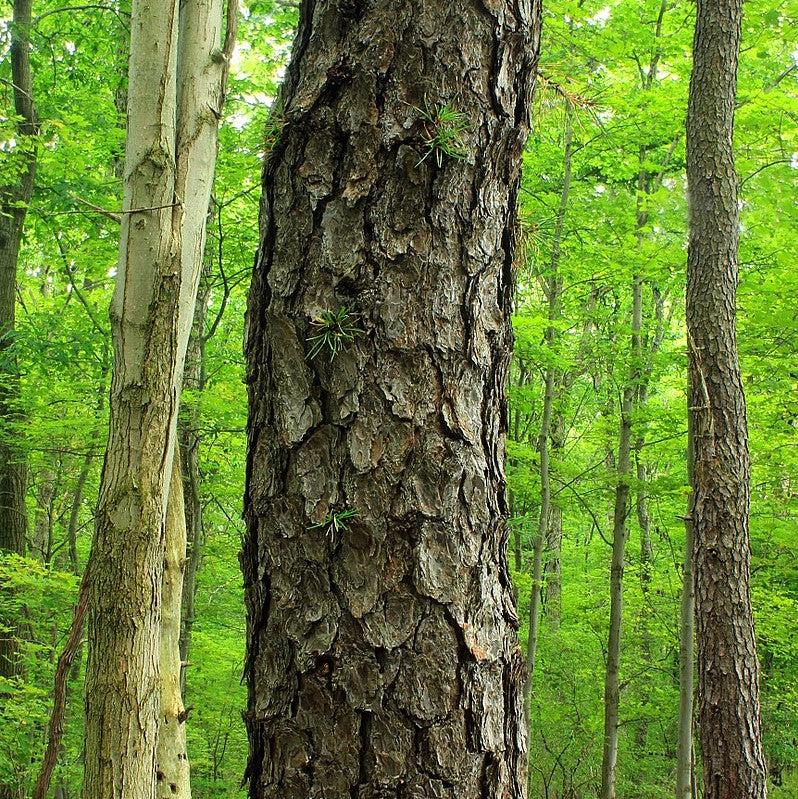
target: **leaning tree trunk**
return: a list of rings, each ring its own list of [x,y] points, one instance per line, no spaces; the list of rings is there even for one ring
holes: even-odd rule
[[[159,668],[161,580],[163,557],[163,531],[172,455],[171,430],[177,408],[176,363],[173,329],[181,279],[172,262],[173,216],[175,197],[175,75],[177,32],[177,3],[166,2],[155,11],[142,0],[132,7],[128,105],[128,130],[125,161],[125,194],[118,274],[111,312],[114,347],[114,364],[110,404],[110,428],[96,516],[96,526],[90,561],[84,799],[151,799],[155,796],[156,746],[160,701]]]
[[[745,398],[738,359],[735,322],[738,273],[738,185],[733,156],[733,128],[742,5],[741,0],[698,0],[687,126],[687,169],[690,203],[687,298],[690,386],[689,404],[695,448],[691,519],[694,537],[695,596],[699,686],[699,722],[706,799],[761,799],[766,796],[766,770],[761,741],[758,666],[749,586],[750,570],[749,519],[750,475]]]
[[[302,2],[300,26],[283,92],[283,123],[278,144],[265,164],[263,235],[250,295],[247,348],[250,401],[245,543],[242,556],[248,613],[249,793],[255,799],[282,799],[423,796],[493,799],[525,796],[526,740],[522,702],[523,658],[515,635],[518,623],[506,559],[504,448],[518,183],[538,42],[539,6],[528,2],[482,5],[456,0],[409,0],[372,4],[320,0]]]
[[[132,11],[124,206],[118,275],[111,311],[115,362],[111,393],[109,438],[102,478],[90,567],[84,799],[154,799],[156,787],[156,746],[160,717],[161,660],[159,656],[165,519],[174,451],[181,379],[199,278],[217,146],[218,126],[236,15],[230,13],[223,50],[221,46],[222,0],[190,0],[153,5],[146,0],[134,0]],[[238,6],[230,0],[227,12]]]

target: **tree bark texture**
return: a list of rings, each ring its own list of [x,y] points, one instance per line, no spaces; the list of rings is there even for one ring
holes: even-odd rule
[[[173,260],[173,217],[175,198],[175,72],[178,27],[176,2],[165,2],[157,11],[141,0],[132,9],[124,204],[118,273],[111,311],[114,357],[110,404],[110,429],[102,477],[90,563],[84,799],[155,799],[156,745],[160,700],[160,629],[163,532],[172,455],[170,431],[177,410],[175,333],[180,277]]]
[[[29,42],[32,0],[14,0],[11,30],[11,63],[15,112],[19,118],[18,126],[19,174],[7,185],[0,184],[0,553],[9,552],[24,555],[26,550],[27,523],[26,496],[26,466],[24,450],[19,446],[19,432],[15,427],[20,420],[19,405],[19,379],[16,355],[14,349],[17,272],[24,223],[34,187],[36,166],[36,139],[39,129],[34,101]],[[17,632],[1,618],[0,627],[11,627],[11,631],[0,633],[0,677],[11,678],[19,672]],[[14,787],[0,785],[0,798],[14,795]]]
[[[0,549],[24,555],[27,529],[27,514],[25,506],[26,474],[24,454],[15,442],[18,432],[8,428],[18,419],[18,375],[14,349],[17,270],[24,223],[34,187],[36,166],[36,138],[39,128],[38,119],[33,99],[33,88],[30,57],[29,31],[31,23],[31,0],[15,0],[13,7],[11,52],[14,110],[19,119],[17,130],[19,137],[14,179],[8,184],[0,185],[0,426],[0,540]],[[6,661],[0,650],[0,664]]]
[[[181,666],[181,692],[185,701],[186,687],[186,671],[188,664],[195,613],[197,578],[201,561],[203,545],[203,525],[200,483],[199,451],[201,440],[199,412],[196,404],[182,414],[178,422],[178,436],[181,453],[185,518],[187,533],[187,558],[183,583],[181,609],[181,625],[179,643]],[[208,294],[207,289],[201,288],[196,305],[192,332],[189,341],[184,376],[184,388],[200,394],[205,388],[205,324]]]
[[[186,556],[186,526],[180,454],[176,449],[170,484],[165,530],[162,588],[161,637],[160,723],[157,746],[156,795],[158,799],[191,799],[190,776],[186,742],[186,716],[182,698],[179,638],[181,629],[181,603]]]
[[[166,509],[174,449],[181,379],[201,268],[206,218],[215,164],[219,118],[236,15],[229,17],[225,45],[221,50],[222,0],[192,0],[158,5],[136,0],[132,7],[124,206],[118,275],[111,312],[114,348],[114,372],[111,390],[109,438],[102,478],[92,553],[89,611],[89,654],[86,683],[86,743],[84,799],[153,799],[156,794],[156,745],[160,713],[160,631]]]
[[[690,230],[688,252],[687,313],[690,381],[689,412],[692,418],[695,454],[691,516],[694,538],[694,551],[699,720],[706,799],[760,799],[766,796],[766,771],[761,742],[758,666],[749,586],[750,572],[749,518],[750,472],[745,401],[738,357],[736,335],[736,291],[738,279],[738,182],[734,164],[733,128],[742,8],[741,0],[698,0],[687,124],[687,161]]]
[[[693,799],[693,747],[695,624],[694,612],[695,608],[695,594],[693,560],[694,538],[692,520],[689,515],[689,507],[692,502],[692,497],[688,502],[688,515],[685,519],[685,549],[684,553],[680,610],[679,685],[679,706],[676,775],[676,799]],[[688,417],[688,438],[687,457],[689,482],[693,484],[694,462],[694,447],[692,425]]]
[[[245,545],[242,555],[248,613],[249,793],[258,799],[372,799],[403,796],[469,799],[525,796],[526,742],[522,702],[523,660],[515,634],[518,623],[506,559],[504,449],[518,180],[538,46],[540,10],[538,4],[423,0],[373,3],[306,0],[283,92],[283,124],[278,142],[265,164],[262,239],[251,290],[246,344],[250,401]],[[463,146],[454,155],[437,148],[445,131],[439,113],[444,106],[463,115],[455,128]]]

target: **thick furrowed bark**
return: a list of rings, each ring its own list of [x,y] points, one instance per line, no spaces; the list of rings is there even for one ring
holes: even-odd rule
[[[695,449],[691,519],[694,537],[695,599],[699,686],[699,720],[706,799],[762,799],[767,795],[766,770],[761,741],[759,678],[750,594],[750,555],[749,532],[750,472],[745,401],[736,342],[736,292],[738,277],[738,183],[734,165],[733,128],[742,8],[741,0],[698,0],[687,126],[687,171],[689,191],[690,231],[688,254],[687,309],[690,387],[689,405]]]
[[[515,635],[517,621],[506,561],[506,502],[503,471],[516,194],[537,43],[538,7],[529,3],[483,4],[429,0],[374,4],[303,2],[300,28],[283,93],[283,128],[265,168],[263,236],[251,290],[247,345],[250,398],[248,478],[245,508],[248,530],[242,557],[248,610],[249,792],[259,799],[369,799],[409,796],[493,799],[524,796],[526,742],[522,706],[523,659]],[[463,141],[463,156],[439,151],[440,111],[446,105],[464,115],[457,125]],[[330,314],[338,314],[350,330],[314,356],[312,347]]]

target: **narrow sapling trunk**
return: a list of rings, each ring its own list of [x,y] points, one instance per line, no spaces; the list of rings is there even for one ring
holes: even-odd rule
[[[561,248],[570,189],[572,168],[572,141],[573,135],[571,106],[566,101],[564,141],[564,172],[548,274],[544,281],[548,312],[548,323],[545,334],[545,341],[550,361],[545,372],[543,408],[541,426],[538,441],[538,451],[540,462],[540,482],[541,496],[539,520],[533,548],[532,582],[529,606],[529,627],[527,647],[527,681],[525,687],[525,706],[528,727],[531,719],[531,701],[536,657],[542,593],[543,563],[543,552],[549,530],[551,506],[550,443],[552,417],[554,409],[557,370],[554,364],[556,356],[556,327],[562,283],[560,272]]]
[[[632,423],[639,378],[639,367],[641,355],[641,340],[643,297],[643,285],[640,276],[634,276],[632,290],[633,300],[632,317],[631,358],[629,373],[622,397],[617,466],[617,479],[613,517],[613,530],[610,581],[610,614],[604,692],[604,726],[601,799],[615,799],[620,711],[620,666],[623,602],[623,585],[625,550],[628,536],[628,516],[631,477]]]
[[[694,540],[692,520],[688,513],[685,522],[685,548],[683,566],[680,612],[679,685],[679,705],[676,780],[676,799],[693,799],[693,696],[694,686],[695,588],[694,584],[693,553]],[[692,426],[688,418],[688,442],[687,453],[689,482],[693,484],[694,464],[694,448]],[[688,507],[692,505],[691,497]]]
[[[262,240],[251,287],[246,344],[250,405],[243,564],[248,618],[249,795],[254,799],[421,797],[492,799],[525,797],[526,735],[523,713],[523,663],[508,567],[504,455],[517,192],[538,43],[540,7],[534,3],[476,4],[459,0],[405,0],[377,4],[305,0],[283,92],[283,122],[279,140],[265,164]]]
[[[733,129],[742,9],[742,0],[698,0],[687,124],[687,165],[690,231],[688,251],[687,318],[690,386],[689,411],[691,416],[695,456],[690,516],[694,538],[695,598],[700,739],[706,799],[764,799],[767,793],[765,761],[762,748],[759,697],[759,672],[750,595],[750,555],[749,532],[750,471],[745,400],[736,341],[736,293],[738,278],[738,182],[734,166]]]
[[[186,525],[179,449],[175,450],[165,528],[164,555],[162,583],[161,648],[160,728],[158,732],[156,786],[156,799],[190,799],[189,765],[186,743],[186,718],[180,683],[181,675],[179,641],[181,626],[181,600],[186,559]]]

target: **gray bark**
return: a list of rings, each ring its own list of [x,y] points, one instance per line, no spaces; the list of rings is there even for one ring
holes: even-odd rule
[[[306,0],[283,93],[284,126],[264,169],[263,237],[251,288],[246,349],[250,398],[245,544],[242,555],[248,612],[249,794],[260,799],[369,799],[411,796],[469,799],[525,796],[526,737],[522,703],[523,658],[516,637],[517,620],[506,558],[506,496],[503,470],[517,189],[537,50],[540,8],[526,1],[500,5],[438,0],[373,4]],[[441,125],[436,113],[446,104],[461,113],[462,154],[437,150]],[[313,355],[314,344],[326,328],[337,347]],[[349,334],[336,336],[330,313],[343,320]]]
[[[690,387],[689,410],[692,420],[695,448],[692,502],[690,512],[694,536],[694,552],[699,719],[705,799],[765,799],[767,792],[765,762],[762,749],[759,697],[759,672],[750,595],[750,555],[749,530],[750,474],[745,397],[738,358],[735,321],[738,274],[738,181],[734,166],[733,129],[742,7],[741,0],[698,0],[687,124],[687,165],[690,231],[688,250],[687,311]]]
[[[186,560],[186,527],[180,454],[176,449],[171,479],[165,527],[160,650],[161,668],[160,691],[160,722],[157,747],[156,799],[191,799],[189,763],[186,742],[186,716],[180,684],[181,675],[179,641],[181,626],[181,601]]]
[[[156,748],[160,719],[160,685],[163,677],[179,681],[179,656],[168,661],[178,667],[177,675],[162,673],[160,655],[164,531],[183,369],[201,268],[206,218],[215,164],[219,120],[234,32],[236,3],[230,2],[227,34],[221,50],[222,0],[189,0],[155,6],[144,0],[134,0],[132,11],[124,206],[118,275],[111,313],[115,362],[111,392],[109,440],[102,478],[90,566],[89,605],[89,655],[86,684],[86,743],[84,799],[153,799],[156,794]]]

